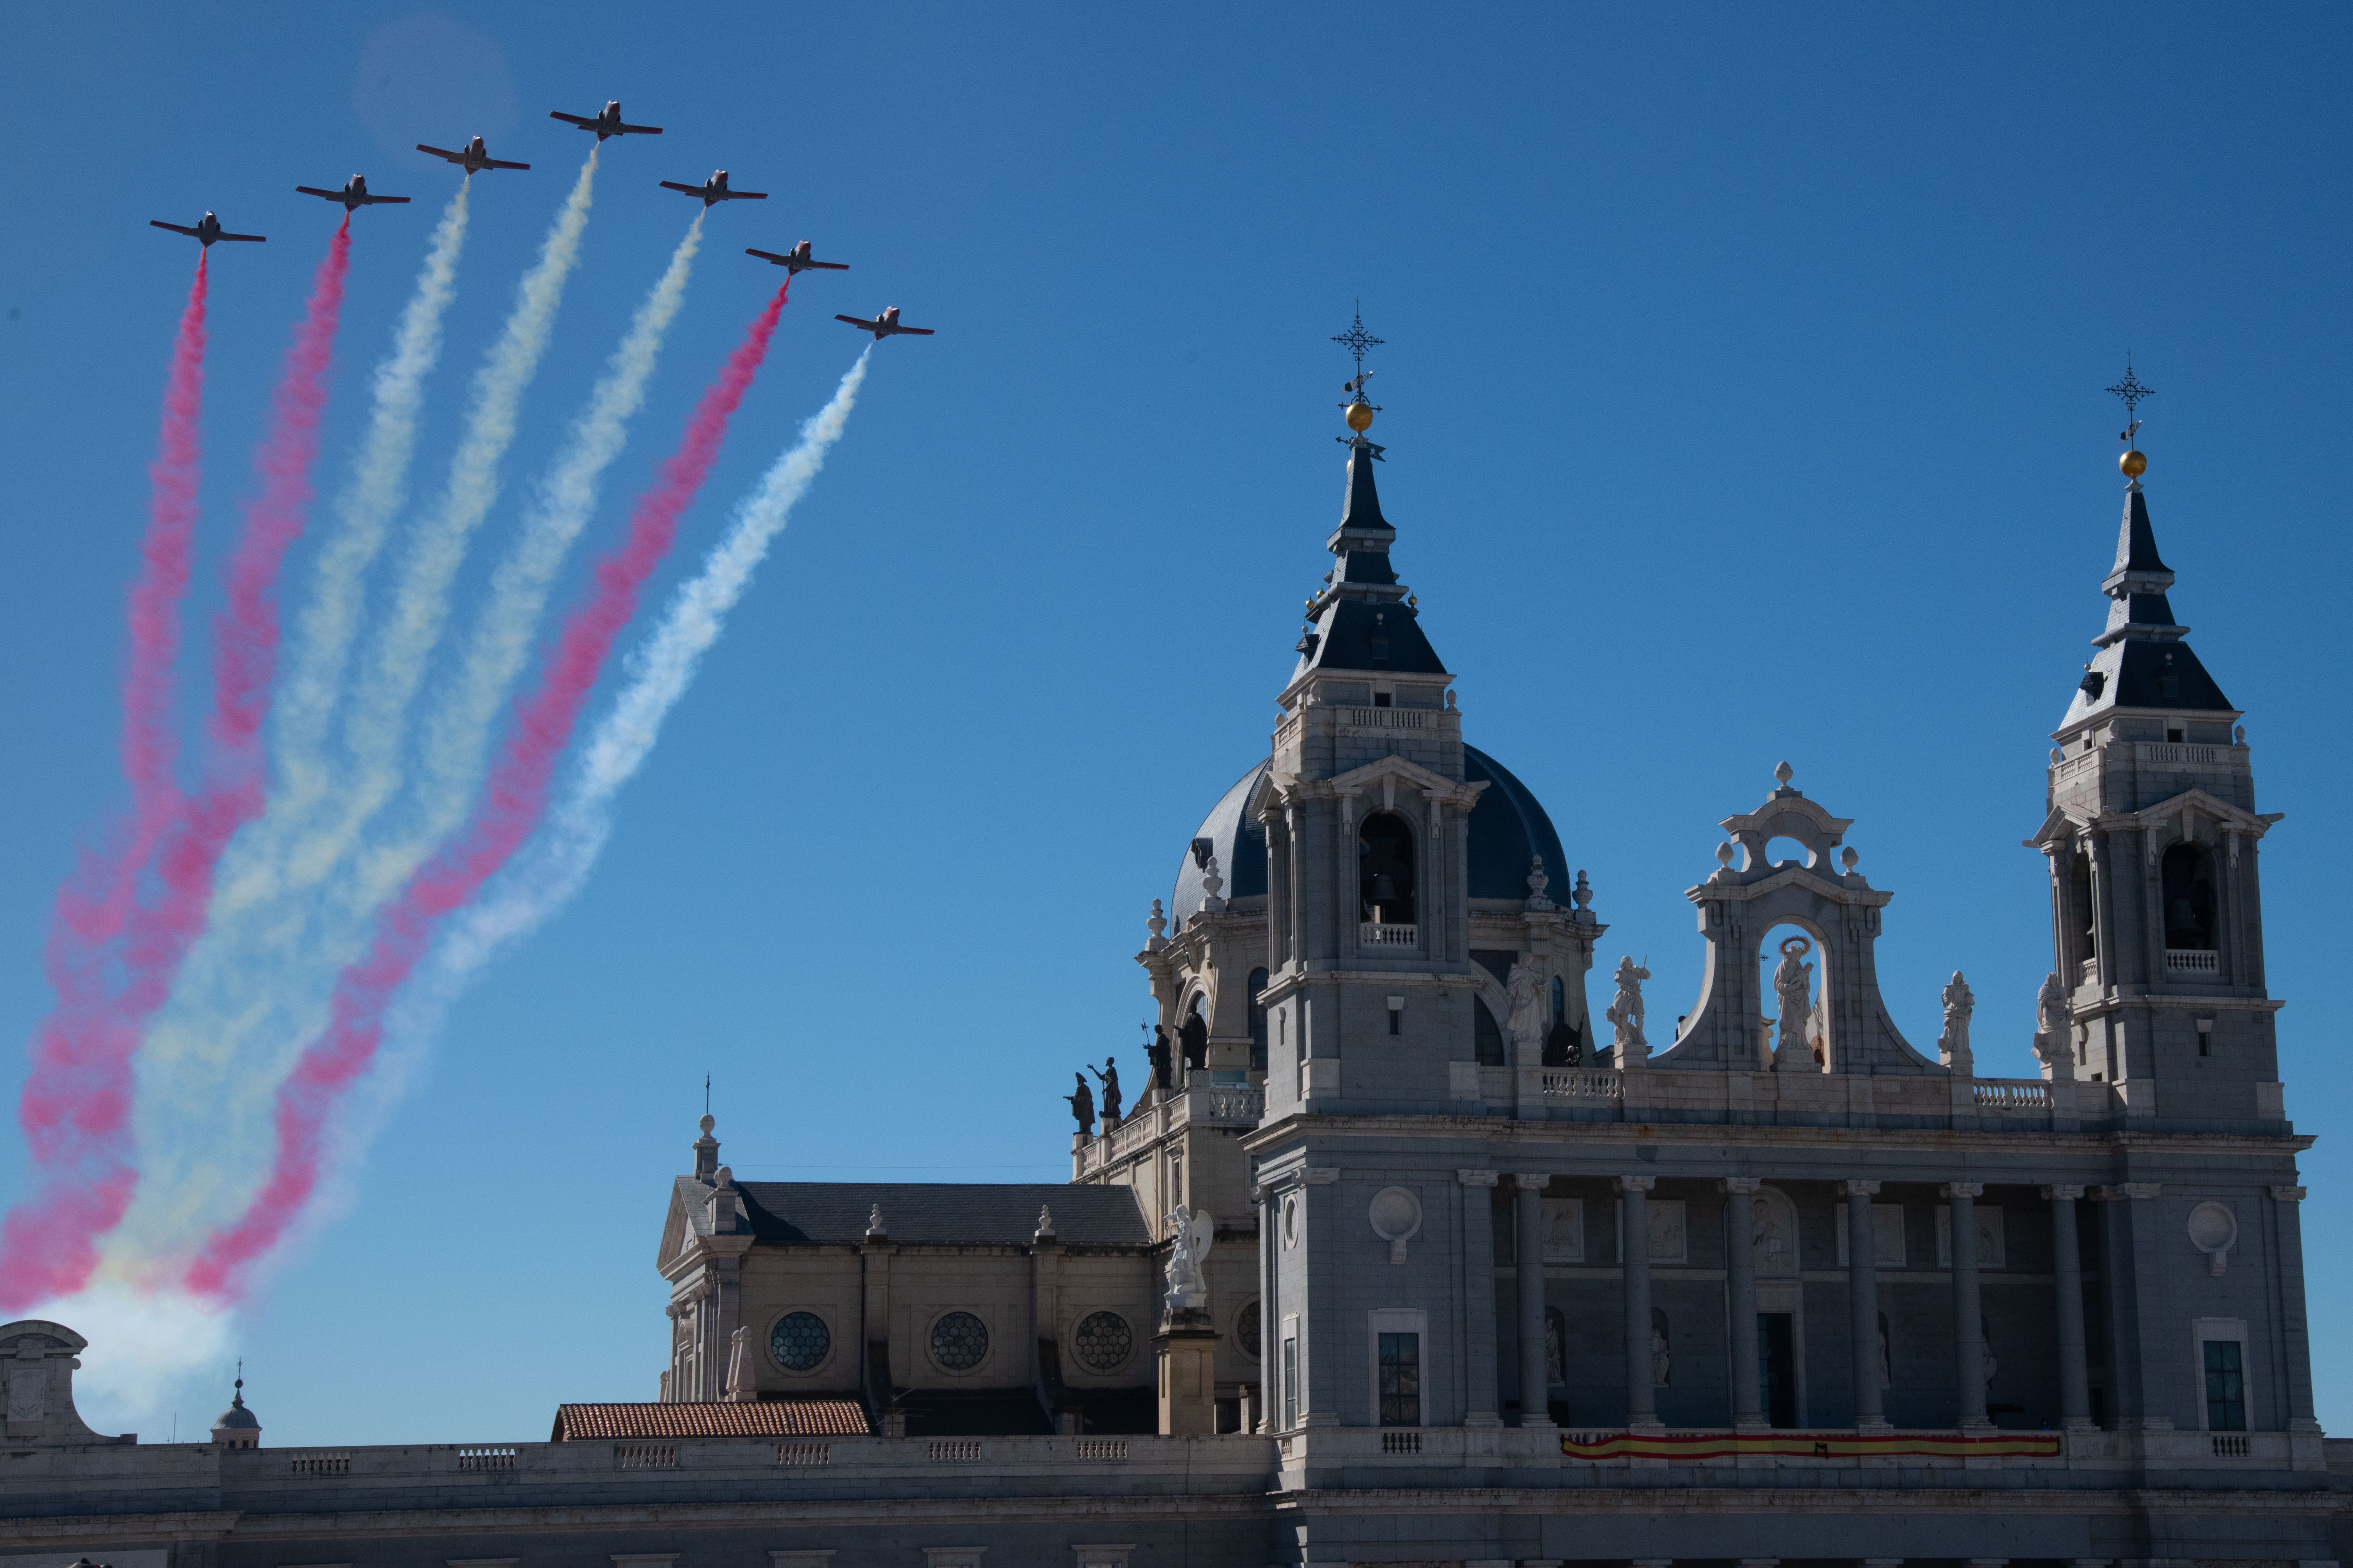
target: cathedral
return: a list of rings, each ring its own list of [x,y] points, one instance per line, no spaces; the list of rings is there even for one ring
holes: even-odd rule
[[[2052,734],[2043,815],[2019,814],[2049,869],[2051,970],[2037,999],[2033,1079],[1978,1075],[1968,980],[1953,975],[1936,1041],[1907,1041],[1881,998],[1874,954],[1894,895],[1863,877],[1843,818],[1780,764],[1760,798],[1727,801],[1715,871],[1686,891],[1706,965],[1687,1015],[1652,1015],[1633,959],[1592,974],[1605,920],[1535,794],[1467,737],[1455,682],[1401,577],[1358,389],[1330,570],[1308,602],[1271,739],[1188,837],[1135,960],[1157,1010],[1145,1065],[1077,1081],[1067,1184],[881,1184],[737,1181],[708,1115],[669,1194],[655,1261],[670,1291],[644,1404],[563,1404],[545,1443],[280,1449],[240,1395],[207,1443],[153,1445],[93,1433],[73,1410],[79,1334],[47,1321],[0,1326],[7,1393],[0,1568],[960,1568],[1383,1564],[1388,1568],[1965,1563],[1970,1568],[2335,1568],[2353,1521],[2353,1445],[2325,1439],[2314,1415],[2295,1163],[2264,973],[2259,860],[2275,815],[2258,812],[2241,716],[2187,643],[2132,450],[2104,623]]]

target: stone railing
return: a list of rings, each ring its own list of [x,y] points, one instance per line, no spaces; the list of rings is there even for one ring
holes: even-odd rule
[[[1361,922],[1359,928],[1359,947],[1364,948],[1412,948],[1419,945],[1419,929],[1417,924]]]
[[[2170,974],[2200,975],[2220,977],[2219,952],[2214,950],[2168,949],[2165,950],[2165,971]]]
[[[2233,747],[2175,743],[2138,742],[2137,746],[2137,761],[2143,763],[2164,764],[2213,764],[2232,760],[2235,751]]]
[[[1540,1091],[1546,1098],[1616,1100],[1623,1097],[1624,1076],[1613,1071],[1548,1068],[1538,1068]]]
[[[2051,1083],[2040,1080],[1972,1079],[1970,1085],[1974,1103],[1982,1110],[2049,1113],[2054,1104]]]
[[[1362,707],[1349,706],[1337,709],[1341,721],[1352,727],[1391,730],[1422,730],[1435,727],[1440,710],[1388,707]]]

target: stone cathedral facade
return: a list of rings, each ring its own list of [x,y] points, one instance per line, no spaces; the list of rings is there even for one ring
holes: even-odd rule
[[[1687,1015],[1653,1015],[1631,959],[1593,974],[1606,924],[1535,795],[1465,737],[1466,708],[1393,562],[1366,415],[1352,418],[1345,497],[1269,744],[1192,835],[1138,961],[1159,1016],[1146,1058],[1100,1115],[1082,1079],[1067,1185],[925,1185],[737,1182],[707,1117],[670,1195],[655,1262],[671,1288],[655,1399],[559,1407],[548,1442],[327,1449],[272,1448],[241,1397],[205,1445],[100,1437],[73,1413],[74,1331],[38,1321],[0,1327],[7,1390],[0,1568],[1094,1568],[1375,1563],[1408,1568],[1815,1564],[2336,1568],[2348,1527],[2353,1455],[2314,1419],[2296,1172],[2263,962],[2260,814],[2241,718],[2185,640],[2132,456],[2105,622],[2058,730],[2032,847],[2048,860],[2053,967],[2038,1001],[2034,1079],[1977,1073],[1968,982],[1955,974],[1938,1041],[1907,1042],[1882,1002],[1873,958],[1894,898],[1866,879],[1842,818],[1778,770],[1761,800],[1728,802],[1715,871],[1688,890],[1705,975]]]

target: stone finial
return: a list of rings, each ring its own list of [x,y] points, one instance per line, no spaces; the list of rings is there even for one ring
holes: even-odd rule
[[[1146,952],[1155,952],[1162,951],[1168,945],[1164,934],[1168,923],[1164,911],[1162,900],[1154,899],[1146,923],[1149,934],[1146,945]]]
[[[1202,909],[1205,913],[1219,913],[1226,910],[1227,902],[1220,895],[1225,880],[1221,874],[1216,855],[1211,853],[1204,868],[1202,879],[1205,894]]]
[[[1589,908],[1593,896],[1585,869],[1580,868],[1577,873],[1575,885],[1571,895],[1575,909],[1573,920],[1581,924],[1596,923]]]
[[[2234,727],[2234,738],[2237,744],[2242,745],[2246,744],[2246,730],[2244,724]]]
[[[871,1206],[865,1235],[868,1239],[874,1240],[883,1239],[888,1236],[880,1206],[878,1203]]]
[[[1531,893],[1524,904],[1526,910],[1540,912],[1556,908],[1545,893],[1550,879],[1545,868],[1543,858],[1539,855],[1532,858],[1531,867],[1525,880]]]
[[[1050,1240],[1056,1237],[1050,1206],[1041,1205],[1033,1240],[1040,1241]]]
[[[1785,760],[1778,763],[1774,771],[1774,777],[1781,787],[1788,787],[1794,771],[1789,763]]]
[[[706,1111],[699,1121],[700,1135],[692,1145],[694,1159],[694,1177],[707,1184],[712,1181],[718,1165],[717,1155],[720,1144],[713,1135],[714,1118]]]
[[[1736,851],[1736,846],[1728,841],[1717,846],[1715,854],[1719,866],[1728,870],[1732,865]]]
[[[1841,851],[1841,862],[1846,873],[1853,874],[1859,862],[1859,852],[1850,845]]]
[[[1444,704],[1447,710],[1451,711],[1457,710],[1457,693],[1450,688],[1445,693],[1444,700]]]
[[[2050,752],[2049,760],[2052,764],[2056,764],[2063,761],[2064,754],[2063,750],[2057,747],[2052,747]]]

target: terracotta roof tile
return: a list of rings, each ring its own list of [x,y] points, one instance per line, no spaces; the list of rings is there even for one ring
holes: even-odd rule
[[[559,1405],[551,1441],[746,1436],[868,1436],[870,1430],[860,1404],[850,1398],[796,1397],[747,1403],[712,1402],[620,1404],[566,1404]]]

